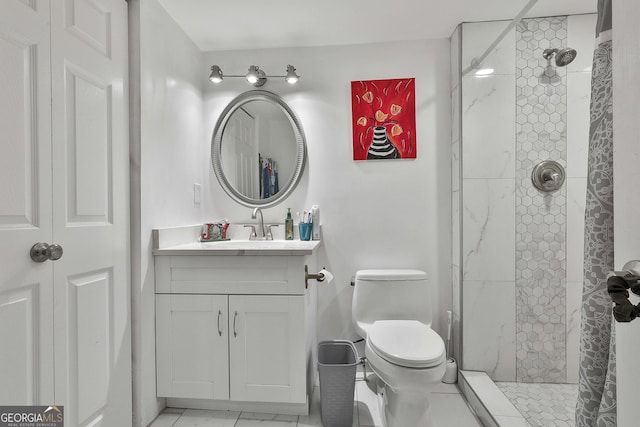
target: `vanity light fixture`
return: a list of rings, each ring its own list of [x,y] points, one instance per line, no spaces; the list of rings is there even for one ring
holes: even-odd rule
[[[211,73],[209,77],[210,81],[214,83],[218,83],[222,82],[223,78],[223,74],[222,71],[219,66],[215,65],[214,64],[211,68]]]
[[[267,77],[265,73],[256,65],[250,65],[248,72],[245,76],[246,80],[251,84],[256,87],[262,86],[266,83]]]
[[[287,74],[285,78],[286,82],[290,84],[294,84],[299,80],[299,76],[296,74],[296,70],[294,66],[290,65],[287,65]]]
[[[221,69],[218,65],[213,65],[211,68],[211,72],[209,76],[210,81],[217,84],[222,82],[225,77],[242,77],[246,79],[248,83],[256,87],[262,87],[266,82],[268,77],[277,78],[284,78],[287,83],[294,84],[299,80],[299,76],[296,73],[295,67],[287,64],[286,75],[281,75],[267,76],[265,72],[256,65],[252,65],[250,66],[246,75],[224,75]]]

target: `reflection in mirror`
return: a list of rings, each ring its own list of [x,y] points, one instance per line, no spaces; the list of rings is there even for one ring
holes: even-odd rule
[[[267,199],[277,194],[280,190],[280,183],[288,183],[293,175],[297,152],[296,139],[289,119],[278,105],[262,100],[246,102],[231,115],[224,129],[221,144],[222,170],[230,185],[243,195],[253,199]]]
[[[302,174],[306,157],[306,145],[302,128],[295,114],[279,96],[266,91],[251,91],[242,94],[230,102],[221,115],[214,130],[212,145],[212,162],[215,174],[223,188],[233,199],[244,205],[254,207],[258,206],[265,207],[274,205],[285,198],[296,186]]]

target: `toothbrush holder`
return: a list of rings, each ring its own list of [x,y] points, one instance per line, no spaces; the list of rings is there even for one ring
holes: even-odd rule
[[[313,223],[300,223],[298,224],[299,228],[299,234],[300,240],[304,241],[308,241],[311,240],[312,228]]]

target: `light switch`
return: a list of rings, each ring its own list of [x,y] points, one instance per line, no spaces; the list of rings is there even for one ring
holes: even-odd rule
[[[194,183],[193,189],[194,197],[194,203],[195,205],[199,205],[201,202],[201,185],[198,183]]]

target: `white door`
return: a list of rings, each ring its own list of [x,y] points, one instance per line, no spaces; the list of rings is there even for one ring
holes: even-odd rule
[[[157,294],[156,299],[156,353],[157,375],[157,395],[164,397],[229,400],[228,295],[185,295]]]
[[[0,385],[0,403],[4,405],[47,405],[54,402],[53,374],[53,265],[51,261],[36,264],[30,259],[29,252],[32,245],[38,242],[52,243],[51,204],[51,110],[49,28],[49,5],[47,1],[22,2],[15,0],[0,1],[0,121],[0,227]]]
[[[233,296],[229,297],[230,394],[231,401],[287,402],[298,403],[306,403],[306,373],[304,296]]]
[[[64,257],[54,264],[55,403],[65,405],[65,426],[87,425],[116,426],[131,426],[131,371],[130,302],[128,259],[129,255],[128,142],[128,101],[126,81],[128,70],[127,5],[125,0],[67,0],[51,2],[52,133],[53,239],[64,248]]]
[[[243,109],[239,109],[230,119],[227,126],[230,132],[225,131],[225,141],[229,138],[232,142],[234,149],[234,158],[232,163],[224,163],[234,165],[235,173],[228,176],[235,176],[234,188],[244,195],[251,198],[260,198],[259,191],[259,159],[258,146],[256,142],[255,127],[255,118]]]
[[[640,83],[638,70],[640,70],[640,3],[636,0],[618,0],[613,3],[613,24],[614,156],[614,198],[615,268],[620,270],[627,261],[640,260]],[[640,382],[640,370],[637,365],[638,358],[640,354],[640,318],[628,323],[617,323],[616,332],[617,353],[618,427],[637,427],[640,412],[638,408],[637,389]],[[631,296],[632,303],[638,304],[640,298]]]

